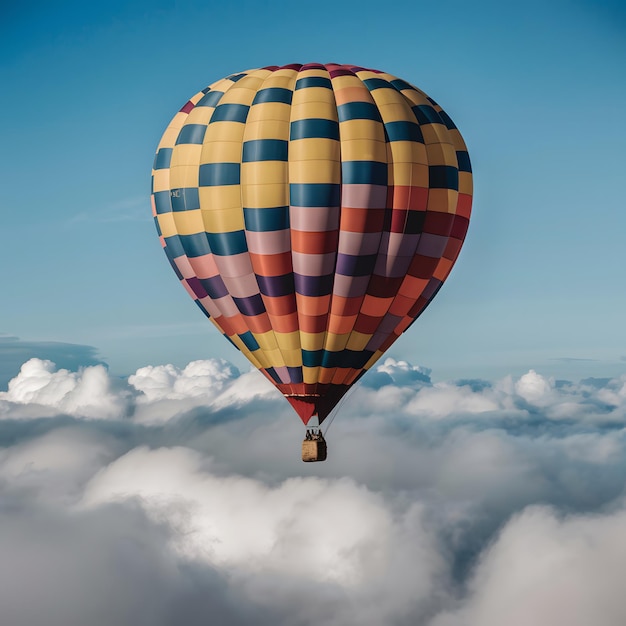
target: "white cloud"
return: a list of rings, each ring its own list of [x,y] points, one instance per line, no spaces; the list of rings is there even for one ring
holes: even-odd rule
[[[76,372],[71,372],[65,369],[57,369],[51,361],[34,358],[23,364],[19,374],[9,382],[8,391],[0,393],[3,412],[6,417],[22,416],[24,413],[12,410],[8,403],[19,405],[37,405],[56,412],[91,419],[114,419],[122,417],[126,409],[127,401],[125,394],[111,389],[111,382],[105,367],[101,365],[86,367]]]

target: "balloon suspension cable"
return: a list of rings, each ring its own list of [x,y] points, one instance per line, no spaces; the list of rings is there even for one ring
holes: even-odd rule
[[[330,418],[327,424],[325,430],[321,433],[325,438],[334,420],[340,409],[346,400],[351,396],[355,389],[355,387],[351,387],[346,395],[343,396],[337,406],[334,407],[330,414]],[[321,432],[321,425],[318,426]]]

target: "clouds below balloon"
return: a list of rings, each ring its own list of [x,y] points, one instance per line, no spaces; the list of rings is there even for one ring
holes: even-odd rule
[[[1,576],[10,582],[0,592],[0,600],[13,625],[47,623],[131,624],[144,617],[147,603],[152,624],[204,624],[209,611],[220,624],[325,624],[343,626],[352,623],[433,626],[524,624],[622,625],[626,612],[617,574],[626,564],[621,533],[624,517],[626,377],[610,380],[556,381],[532,371],[516,379],[433,382],[427,369],[387,358],[345,402],[329,433],[329,461],[311,466],[300,462],[298,418],[263,377],[218,360],[194,362],[182,369],[169,365],[143,367],[126,380],[114,379],[98,364],[73,372],[39,359],[28,361],[0,397],[0,491],[5,506],[0,513]],[[63,577],[56,576],[53,563],[63,568]],[[31,601],[19,591],[29,585]]]

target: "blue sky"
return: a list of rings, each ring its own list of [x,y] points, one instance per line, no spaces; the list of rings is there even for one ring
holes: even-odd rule
[[[474,215],[464,249],[448,282],[424,315],[392,349],[391,355],[433,368],[433,379],[521,374],[531,368],[556,377],[617,376],[626,368],[626,247],[622,245],[626,224],[623,195],[626,16],[619,2],[556,1],[549,3],[448,2],[317,2],[311,5],[281,2],[183,2],[31,3],[2,9],[0,45],[2,172],[1,290],[0,331],[35,346],[48,341],[93,346],[115,374],[127,374],[147,363],[184,363],[217,355],[246,368],[246,363],[199,313],[170,270],[155,233],[149,209],[150,170],[154,151],[168,120],[193,93],[229,73],[263,65],[311,61],[353,63],[387,70],[421,87],[450,113],[467,141],[475,173]]]

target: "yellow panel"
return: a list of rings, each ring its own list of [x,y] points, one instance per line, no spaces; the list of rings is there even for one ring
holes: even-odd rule
[[[375,141],[368,139],[354,139],[341,142],[341,157],[343,161],[355,161],[359,160],[385,162],[387,161],[387,149],[385,141]]]
[[[153,192],[164,191],[170,189],[170,173],[169,169],[163,169],[159,170],[155,170],[153,176]]]
[[[324,160],[310,160],[308,161],[297,161],[289,163],[289,180],[293,182],[302,183],[326,183],[341,184],[341,167],[339,162]]]
[[[280,184],[271,184],[255,185],[250,188],[244,187],[242,190],[245,195],[246,201],[246,206],[252,208],[270,208],[280,206],[284,206],[288,204],[289,196],[289,189],[286,183]]]
[[[201,146],[201,154],[199,164],[214,163],[227,163],[240,162],[242,153],[242,145],[240,141],[219,141],[213,140]]]
[[[430,189],[429,191],[427,209],[429,211],[455,213],[458,199],[458,193],[456,190],[442,189]]]
[[[214,141],[236,141],[241,142],[242,140],[245,124],[229,121],[219,121],[208,125],[204,141],[205,144]]]
[[[185,165],[195,165],[197,167],[202,149],[202,145],[196,144],[181,144],[174,147],[170,166],[171,168],[176,166]]]
[[[408,186],[429,187],[429,175],[428,166],[419,164],[405,163],[394,163],[389,166],[389,179],[395,185]]]
[[[357,120],[349,120],[344,122],[340,122],[340,132],[341,142],[358,139],[370,139],[376,141],[385,141],[384,132],[382,123],[371,120],[355,119]]]
[[[289,333],[275,333],[276,339],[279,347],[282,351],[289,350],[300,350],[300,335],[299,331],[294,331]]]
[[[365,350],[365,348],[372,336],[371,334],[365,334],[355,331],[354,330],[351,334],[346,346],[350,350],[360,351]]]
[[[330,159],[340,161],[342,148],[338,140],[322,138],[309,138],[290,141],[289,146],[289,161],[314,160],[319,160]]]
[[[418,90],[414,89],[412,90],[403,90],[403,96],[407,98],[412,104],[412,106],[417,105],[425,105],[432,106],[431,102],[429,101],[424,93]]]
[[[234,104],[251,105],[252,102],[256,94],[257,88],[245,88],[241,86],[244,80],[248,78],[244,78],[228,90],[220,100],[217,106],[224,104]],[[261,81],[254,81],[260,83]]]
[[[263,120],[246,123],[245,128],[245,140],[270,139],[280,139],[287,140],[289,136],[289,120]],[[243,131],[240,139],[243,139]]]
[[[200,208],[203,210],[234,208],[235,207],[239,208],[242,206],[240,188],[239,184],[230,186],[208,187],[199,187]]]
[[[267,358],[272,367],[281,367],[286,365],[285,361],[282,354],[278,348],[271,350],[261,350],[262,354]]]
[[[410,111],[410,107],[406,103],[403,96],[393,88],[382,88],[371,91],[371,96],[378,108],[386,107],[393,105],[402,105],[405,109]]]
[[[472,173],[460,171],[458,175],[459,175],[459,192],[462,193],[472,195],[473,190]]]
[[[167,213],[159,214],[158,213],[157,218],[159,225],[160,230],[164,238],[165,237],[169,237],[178,234],[172,211]]]
[[[321,101],[317,100],[312,101],[308,100],[299,101],[291,107],[291,121],[313,118],[320,119],[325,119],[337,121],[337,109],[336,104],[333,98],[327,99]],[[324,91],[329,92],[325,88]],[[303,91],[310,91],[308,89]]]
[[[273,352],[278,350],[278,345],[276,341],[275,335],[273,331],[269,331],[264,333],[252,333],[259,346],[261,350],[267,353]]]
[[[220,233],[237,231],[244,229],[244,221],[243,212],[239,206],[235,208],[219,209],[206,210],[202,209],[202,216],[204,227],[207,232],[213,232]]]
[[[456,168],[458,164],[455,147],[449,143],[430,144],[427,147],[428,165],[448,165]]]
[[[350,336],[350,333],[339,334],[331,333],[327,333],[326,340],[324,346],[324,348],[328,351],[336,352],[345,349],[348,340]]]
[[[255,104],[251,107],[246,120],[246,124],[257,122],[263,120],[270,120],[289,121],[290,115],[290,105],[286,103],[276,102],[263,102],[261,103]]]
[[[379,350],[377,350],[370,358],[365,365],[363,369],[367,370],[370,369],[373,364],[381,357],[383,353]]]
[[[388,148],[391,152],[392,157],[391,160],[395,162],[410,162],[426,164],[428,163],[426,146],[420,143],[409,141],[397,141],[388,143]]]
[[[258,161],[256,162],[242,163],[241,168],[241,185],[279,184],[288,182],[288,176],[289,166],[287,162],[277,161]]]
[[[191,124],[196,124],[207,125],[214,111],[214,107],[199,106],[191,110],[187,119],[186,123]]]
[[[170,187],[174,189],[179,188],[183,188],[198,187],[199,182],[198,167],[194,167],[186,165],[181,166],[170,168]]]
[[[338,91],[344,88],[357,87],[362,87],[367,92],[367,88],[361,81],[358,77],[349,75],[345,75],[343,76],[339,76],[332,78],[332,85],[334,91]]]
[[[285,364],[289,367],[298,367],[302,365],[302,353],[300,349],[295,349],[291,350],[282,350],[281,352],[284,358]]]
[[[405,121],[417,124],[417,122],[414,114],[410,108],[406,103],[383,104],[379,108],[381,116],[384,122],[387,123],[395,121]]]
[[[293,90],[294,84],[298,72],[294,70],[285,69],[281,70],[277,70],[268,77],[262,88],[271,87],[285,88]]]
[[[446,127],[442,124],[422,124],[420,127],[424,140],[425,144],[429,144],[441,142],[448,142],[448,132]]]
[[[174,219],[179,235],[189,235],[204,232],[204,224],[201,211],[198,209],[196,210],[173,212]]]
[[[300,338],[301,346],[303,350],[312,351],[323,349],[326,332],[314,333],[300,332]]]
[[[303,382],[306,384],[314,384],[318,382],[319,375],[321,367],[304,367],[304,365],[302,369],[303,371]]]
[[[323,87],[307,87],[307,88],[294,91],[294,94],[292,104],[296,103],[298,104],[303,103],[326,102],[335,103],[333,90]],[[335,117],[336,115],[336,106],[335,108]]]
[[[466,151],[467,149],[466,145],[458,129],[452,129],[448,131],[449,133],[449,139],[458,151]]]

